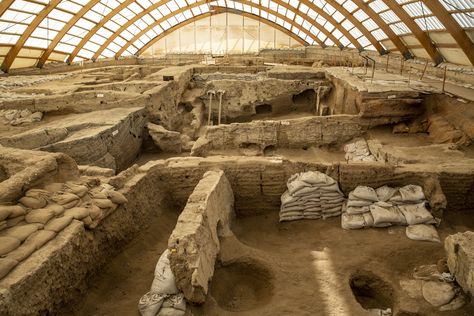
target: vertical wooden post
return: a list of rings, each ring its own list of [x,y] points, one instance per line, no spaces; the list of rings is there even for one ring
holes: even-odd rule
[[[428,65],[428,61],[426,61],[425,65],[420,78],[420,81],[422,81]]]
[[[402,56],[401,59],[401,64],[400,71],[400,75],[404,75],[403,74],[404,60]]]
[[[210,126],[211,124],[212,105],[212,101],[213,95],[216,93],[212,90],[211,90],[206,93],[209,95],[209,99],[210,99],[209,101],[208,124],[206,125]]]
[[[321,86],[319,86],[317,90],[316,103],[316,114],[319,114],[320,110],[319,112],[320,102],[320,98]]]
[[[373,81],[375,73],[375,60],[373,60],[372,71],[371,79],[371,83],[373,83]]]
[[[386,68],[386,72],[388,73],[389,63],[389,56],[391,55],[387,54]]]
[[[442,86],[442,93],[446,92],[445,91],[445,87],[447,72],[447,66],[445,66],[444,69],[443,79]]]

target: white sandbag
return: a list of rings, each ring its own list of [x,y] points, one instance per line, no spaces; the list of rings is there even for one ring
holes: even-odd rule
[[[186,302],[184,298],[184,293],[180,293],[175,295],[170,295],[169,297],[164,300],[162,307],[158,315],[159,316],[177,316],[184,315],[184,314],[186,310]]]
[[[351,195],[353,194],[351,193],[350,192],[349,197],[347,204],[347,207],[356,207],[369,206],[373,204],[373,201],[361,200],[358,199]]]
[[[406,235],[409,239],[423,241],[440,242],[440,239],[437,231],[434,227],[433,225],[417,224],[419,225],[411,225],[406,227]]]
[[[426,208],[424,203],[417,204],[399,205],[398,208],[405,218],[408,225],[424,224],[428,224],[435,223],[435,221],[432,215]]]
[[[306,187],[310,187],[310,185],[305,182],[302,181],[298,179],[288,183],[287,184],[288,191],[290,195],[294,196],[296,192]]]
[[[405,186],[400,188],[399,191],[403,201],[408,202],[414,202],[422,200],[425,200],[425,196],[421,187],[417,185],[407,185]]]
[[[140,315],[145,316],[156,316],[160,310],[164,300],[167,296],[168,295],[152,292],[148,292],[140,298],[138,305],[138,309],[140,313]]]
[[[370,227],[374,226],[374,219],[370,211],[362,214],[364,218],[365,223],[365,227]]]
[[[368,212],[370,212],[369,206],[362,206],[360,207],[347,207],[345,211],[349,214],[351,215],[367,213]]]
[[[379,200],[377,194],[374,189],[367,186],[358,186],[352,191],[352,195],[356,198],[362,200],[366,200],[375,202]]]
[[[321,195],[325,194],[327,192],[340,192],[338,193],[342,194],[337,183],[335,183],[325,186],[319,187],[319,189],[321,193]]]
[[[167,248],[160,257],[155,268],[154,277],[151,288],[151,292],[159,293],[164,294],[176,294],[179,292],[176,286],[175,278],[170,267],[170,262],[168,257],[169,251]]]
[[[342,209],[342,205],[338,206],[330,208],[325,208],[323,205],[322,209],[322,213],[325,214],[330,213],[334,213],[338,212],[341,213]]]
[[[389,200],[397,191],[397,189],[385,185],[385,186],[380,187],[375,190],[379,201],[383,201],[384,202]]]
[[[341,226],[342,228],[347,230],[364,228],[365,227],[365,223],[364,216],[360,214],[355,214],[353,215],[345,213],[341,215]]]
[[[323,173],[315,171],[309,171],[300,174],[299,179],[313,186],[323,186],[330,185],[336,182],[335,181],[335,180]]]
[[[298,211],[302,211],[304,210],[304,206],[302,205],[299,205],[295,206],[288,206],[290,207],[284,206],[281,208],[281,212],[286,212],[290,211],[288,212]]]
[[[291,221],[304,219],[304,215],[302,213],[301,215],[291,216],[280,216],[279,222],[280,220],[280,222]]]
[[[322,213],[322,217],[323,219],[327,219],[333,217],[337,217],[341,215],[341,212],[335,212],[333,213]]]
[[[303,187],[292,194],[292,196],[297,197],[309,196],[314,194],[315,193],[319,191],[319,188],[313,187]]]
[[[374,225],[395,224],[395,225],[404,224],[405,220],[400,212],[397,207],[384,208],[374,204],[370,206],[370,212],[374,219]]]

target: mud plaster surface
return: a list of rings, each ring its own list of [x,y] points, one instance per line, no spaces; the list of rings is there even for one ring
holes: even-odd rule
[[[159,217],[152,219],[139,235],[130,242],[119,255],[111,259],[109,263],[95,278],[90,281],[90,287],[82,302],[76,306],[68,306],[59,315],[70,315],[85,316],[114,315],[119,316],[124,315],[139,315],[137,305],[141,296],[149,291],[153,279],[155,266],[161,254],[167,247],[168,239],[176,223],[179,213],[177,209],[172,206],[168,206]]]
[[[222,244],[224,256],[226,252],[230,253],[230,261],[254,259],[258,261],[273,274],[273,294],[262,299],[268,302],[251,310],[239,312],[229,312],[224,310],[213,297],[209,297],[205,305],[194,310],[195,315],[364,315],[369,314],[356,302],[349,285],[350,276],[357,270],[369,270],[393,286],[395,293],[393,300],[396,314],[400,309],[400,301],[405,306],[404,310],[416,311],[421,315],[474,315],[474,305],[465,306],[462,310],[450,312],[439,312],[423,300],[411,300],[402,292],[398,280],[410,278],[414,267],[426,264],[432,264],[444,257],[444,250],[441,244],[413,241],[406,238],[404,228],[374,229],[350,231],[345,231],[340,228],[340,218],[313,221],[309,220],[278,224],[277,212],[271,215],[241,218],[236,221],[234,231],[241,244],[230,242]],[[466,213],[450,213],[440,229],[440,235],[443,240],[448,234],[473,228],[474,222]],[[231,299],[233,306],[252,301],[238,293]],[[239,285],[239,280],[227,277],[227,283]]]
[[[257,261],[261,267],[273,275],[270,286],[272,292],[267,294],[259,292],[260,303],[246,293],[238,292],[243,289],[251,292],[255,289],[246,289],[232,274],[218,273],[215,282],[224,281],[234,285],[237,290],[226,296],[233,306],[243,303],[255,306],[250,310],[228,312],[221,308],[211,294],[204,306],[192,309],[195,315],[366,315],[365,311],[358,305],[349,287],[349,277],[355,271],[361,269],[371,271],[393,286],[395,293],[394,303],[397,307],[399,300],[404,299],[422,315],[468,316],[474,313],[473,303],[460,310],[453,312],[438,312],[426,302],[406,299],[399,285],[399,279],[411,278],[413,268],[423,264],[431,264],[444,257],[444,251],[441,244],[414,241],[407,239],[403,228],[376,229],[345,231],[340,228],[340,219],[298,221],[278,225],[278,212],[273,214],[239,218],[235,222],[233,229],[238,241],[228,240],[223,242],[223,255],[229,260]],[[137,302],[150,286],[157,259],[167,246],[167,240],[175,224],[178,214],[175,209],[170,208],[162,217],[154,219],[147,228],[104,268],[103,272],[91,281],[91,286],[82,303],[63,311],[62,315],[138,315]],[[439,230],[441,239],[455,232],[474,229],[474,220],[469,212],[447,212],[446,217]],[[329,260],[318,260],[317,252],[322,252],[326,246]],[[338,313],[337,306],[345,305],[346,314]],[[325,265],[332,268],[324,271],[319,270]],[[335,295],[328,290],[334,288]]]

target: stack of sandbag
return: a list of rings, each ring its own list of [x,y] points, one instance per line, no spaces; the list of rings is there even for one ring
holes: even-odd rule
[[[416,185],[409,185],[399,188],[392,188],[387,186],[383,186],[375,189],[365,186],[358,186],[354,191],[350,192],[349,197],[343,208],[343,213],[341,219],[342,228],[347,229],[358,229],[366,227],[386,227],[394,225],[410,225],[407,229],[407,236],[412,237],[417,240],[429,240],[436,241],[436,236],[433,236],[433,230],[419,225],[426,225],[437,224],[437,222],[426,207],[427,203],[425,196],[421,187]],[[424,239],[422,235],[426,232],[428,239]]]
[[[344,196],[340,190],[338,184],[335,180],[323,173],[315,171],[309,171],[302,173],[298,173],[290,177],[287,183],[288,190],[283,193],[281,200],[280,221],[289,221],[303,219],[324,219],[340,215],[342,210],[342,205],[344,201]]]
[[[167,248],[160,257],[155,268],[154,279],[152,283],[150,291],[141,297],[138,304],[139,313],[143,316],[181,316],[185,314],[186,308],[186,302],[183,293],[180,292],[176,286],[175,278],[170,266],[169,255],[169,251]]]
[[[40,189],[36,188],[27,190],[24,196],[20,198],[16,204],[6,204],[0,205],[0,279],[7,275],[18,263],[26,259],[35,251],[42,247],[68,226],[75,219],[83,222],[85,227],[92,229],[104,218],[121,204],[126,203],[127,199],[121,193],[116,191],[110,185],[77,180],[64,183],[52,183],[45,185]]]
[[[359,138],[350,143],[346,144],[344,147],[345,154],[345,158],[347,161],[362,162],[372,162],[376,161],[376,157],[372,155],[370,151],[367,143],[365,139]]]

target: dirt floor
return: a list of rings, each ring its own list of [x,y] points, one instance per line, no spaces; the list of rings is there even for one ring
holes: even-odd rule
[[[380,288],[375,290],[376,294],[368,306],[381,304],[394,309],[394,315],[400,311],[400,305],[406,311],[417,312],[417,315],[474,315],[474,305],[468,305],[464,309],[453,312],[439,312],[423,300],[409,299],[399,286],[399,280],[410,279],[414,268],[426,264],[434,264],[445,255],[441,244],[408,240],[403,227],[347,231],[340,229],[340,219],[297,221],[279,225],[276,211],[275,214],[241,218],[236,221],[234,231],[238,240],[227,240],[223,243],[222,256],[226,266],[219,269],[230,269],[228,273],[217,272],[213,282],[220,289],[219,284],[223,283],[235,285],[224,289],[228,292],[223,296],[223,292],[214,290],[205,305],[194,310],[195,315],[360,315],[367,314],[356,301],[349,285],[351,276],[368,277],[377,276],[381,278],[375,282]],[[466,213],[447,213],[447,217],[440,229],[441,238],[458,231],[465,231],[474,227],[474,219]],[[265,282],[257,278],[250,282],[241,277],[242,274],[248,275],[257,270],[264,271],[269,276]],[[241,292],[247,287],[252,289]],[[236,265],[241,271],[236,272]]]
[[[145,229],[118,255],[109,262],[95,278],[90,281],[90,286],[86,295],[81,303],[76,306],[71,306],[63,311],[61,315],[93,316],[128,315],[140,315],[137,307],[140,297],[149,291],[154,275],[155,266],[162,253],[167,247],[168,238],[175,226],[180,211],[172,206],[164,210],[161,216],[153,219]]]
[[[361,315],[368,314],[360,306],[353,295],[350,286],[350,277],[368,278],[375,283],[375,298],[364,299],[363,303],[370,307],[381,305],[394,308],[394,316],[400,309],[400,304],[404,310],[417,311],[417,315],[474,315],[474,307],[472,303],[455,312],[439,312],[423,300],[414,300],[407,297],[399,286],[399,280],[410,279],[414,268],[424,264],[433,264],[444,257],[444,250],[441,244],[408,240],[402,227],[346,231],[340,228],[340,217],[327,220],[305,220],[279,224],[277,212],[271,214],[239,218],[235,221],[233,229],[236,237],[222,240],[221,256],[223,263],[217,267],[207,302],[202,307],[192,307],[194,315]],[[63,315],[138,315],[137,304],[140,297],[147,292],[152,281],[154,268],[160,255],[166,248],[169,235],[174,227],[178,214],[175,210],[170,209],[168,213],[156,219],[109,264],[96,279],[90,281],[92,285],[79,308],[75,308],[65,311]],[[447,212],[439,231],[442,239],[453,233],[474,229],[474,219],[469,212]]]

